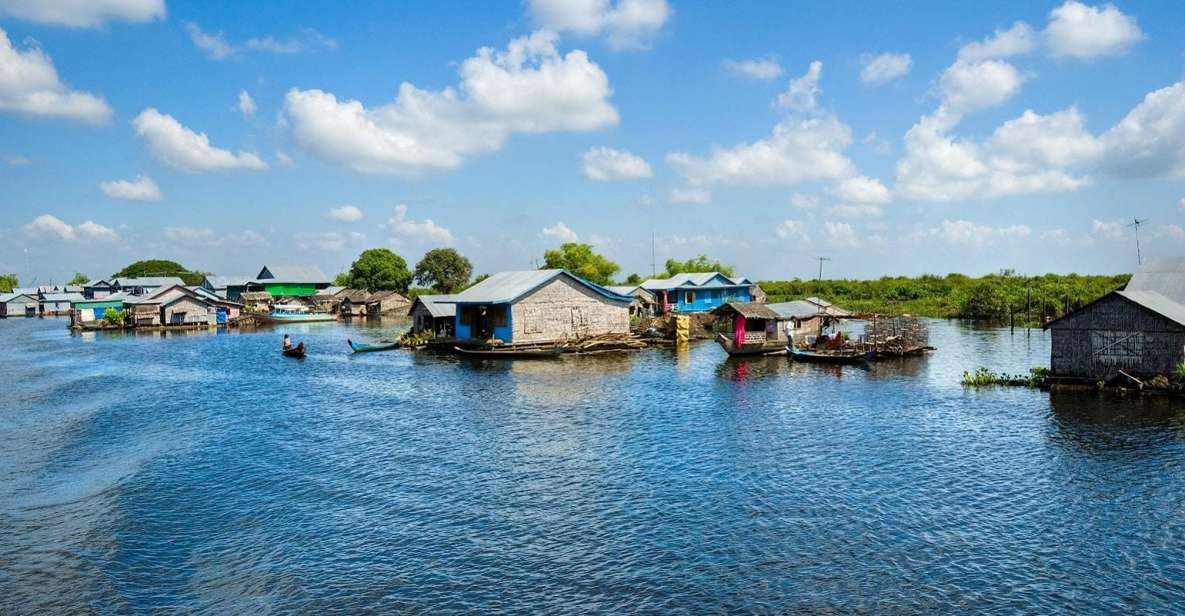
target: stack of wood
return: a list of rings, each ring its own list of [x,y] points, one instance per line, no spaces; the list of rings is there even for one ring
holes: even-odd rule
[[[637,350],[645,348],[650,345],[645,339],[635,334],[621,334],[616,333],[600,335],[582,339],[568,346],[569,352],[586,354],[595,353]]]

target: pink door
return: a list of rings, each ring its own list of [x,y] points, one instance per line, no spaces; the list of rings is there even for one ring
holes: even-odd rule
[[[739,348],[745,344],[745,334],[746,320],[743,315],[738,315],[734,320],[734,345]]]

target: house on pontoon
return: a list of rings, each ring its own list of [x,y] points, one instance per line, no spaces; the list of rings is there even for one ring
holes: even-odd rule
[[[452,338],[454,333],[456,310],[456,304],[451,302],[455,296],[451,295],[420,295],[414,299],[408,313],[412,320],[411,333],[417,334],[431,331],[436,338]]]
[[[142,327],[159,326],[190,326],[211,325],[216,323],[217,309],[202,295],[180,284],[159,289],[148,295],[127,299],[124,303],[127,313],[128,322],[133,325]]]
[[[838,307],[831,303],[816,297],[806,299],[770,304],[766,305],[782,317],[790,335],[797,342],[802,342],[808,337],[821,335],[824,329],[833,323],[844,319],[852,318],[852,314],[848,311]]]
[[[777,312],[767,305],[754,302],[744,303],[730,302],[710,312],[716,318],[717,342],[731,355],[749,355],[785,352],[791,340],[787,324],[790,318]]]
[[[0,318],[11,318],[36,317],[38,312],[39,300],[35,294],[20,292],[11,292],[13,293],[0,294]]]
[[[230,301],[239,302],[242,294],[246,291],[251,279],[244,276],[211,276],[204,277],[200,286],[205,289],[222,297]]]
[[[562,342],[609,334],[628,334],[631,297],[618,294],[561,269],[500,272],[453,296],[449,301],[456,306],[454,329],[457,338],[477,344],[500,344],[513,345]]]
[[[320,290],[330,287],[333,283],[320,269],[314,266],[264,266],[254,280],[249,281],[247,285],[247,291],[266,291],[273,297],[298,298],[309,298],[313,296]]]
[[[655,293],[640,286],[620,285],[622,286],[608,286],[607,289],[619,295],[628,296],[633,298],[630,310],[631,316],[652,316],[656,314],[658,306],[657,299]]]
[[[1135,377],[1172,375],[1185,358],[1185,258],[1162,258],[1145,261],[1126,286],[1044,325],[1051,333],[1050,373],[1055,378],[1110,381],[1122,372]]]
[[[655,295],[657,308],[662,315],[669,312],[684,313],[698,313],[709,312],[729,302],[748,303],[754,301],[756,284],[744,277],[730,277],[718,272],[706,273],[684,273],[663,279],[653,279],[645,281],[639,286]]]

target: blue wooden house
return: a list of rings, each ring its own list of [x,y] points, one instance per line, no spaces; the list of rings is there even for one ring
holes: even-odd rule
[[[643,282],[640,287],[655,294],[660,312],[698,313],[711,311],[729,302],[747,303],[755,300],[756,285],[745,277],[729,277],[719,272],[686,273],[663,279],[652,279]]]

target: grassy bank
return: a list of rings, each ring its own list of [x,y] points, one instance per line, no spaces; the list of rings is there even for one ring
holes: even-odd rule
[[[759,283],[773,302],[817,296],[856,312],[902,313],[941,318],[961,318],[994,321],[1019,325],[1039,325],[1045,318],[1054,318],[1079,307],[1125,285],[1131,275],[1097,276],[1047,274],[1040,276],[1022,276],[1007,272],[976,278],[955,274],[944,276],[886,277],[875,280],[821,280],[763,281]]]

